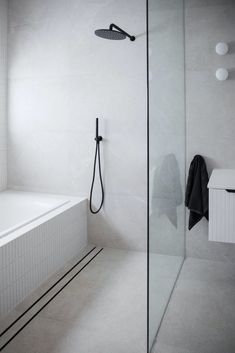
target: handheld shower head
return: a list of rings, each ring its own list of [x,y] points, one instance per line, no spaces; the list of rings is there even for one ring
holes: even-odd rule
[[[100,37],[105,39],[114,40],[121,40],[126,39],[127,36],[131,41],[135,41],[135,37],[130,35],[115,24],[111,24],[109,27],[109,29],[99,29],[95,31],[95,34]],[[116,30],[112,29],[115,28]]]

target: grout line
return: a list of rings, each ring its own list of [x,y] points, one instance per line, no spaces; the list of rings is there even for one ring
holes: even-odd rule
[[[28,312],[45,296],[63,279],[77,266],[92,252],[97,248],[95,247],[89,251],[86,255],[73,266],[60,278],[45,292],[32,304],[16,319],[2,332],[0,334],[0,338],[11,328]]]
[[[88,266],[89,263],[94,260],[94,258],[98,256],[101,252],[103,249],[103,248],[95,255],[73,276],[72,277],[66,284],[61,287],[59,291],[54,294],[49,300],[49,301],[44,304],[26,323],[5,343],[1,348],[0,346],[0,351],[2,351],[17,335],[41,312],[56,296],[72,281],[86,266]]]

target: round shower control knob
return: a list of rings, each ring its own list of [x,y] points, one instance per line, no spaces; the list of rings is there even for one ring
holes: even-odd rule
[[[228,53],[229,49],[228,44],[224,42],[221,42],[217,44],[215,49],[217,54],[220,55],[226,55]]]
[[[217,68],[216,74],[216,78],[220,81],[224,81],[228,79],[229,73],[228,75],[228,70],[223,68],[219,68],[218,70]]]

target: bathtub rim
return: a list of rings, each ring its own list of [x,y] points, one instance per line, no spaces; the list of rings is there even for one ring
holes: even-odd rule
[[[43,196],[54,197],[61,200],[62,204],[46,212],[41,215],[22,225],[13,230],[8,232],[7,234],[0,237],[0,248],[21,236],[26,233],[55,217],[60,214],[77,205],[80,203],[85,202],[87,203],[87,197],[82,197],[67,195],[56,194],[44,193],[32,192],[20,190],[21,193],[27,193]],[[17,192],[18,190],[11,189],[10,189],[0,191],[2,192],[7,191]]]

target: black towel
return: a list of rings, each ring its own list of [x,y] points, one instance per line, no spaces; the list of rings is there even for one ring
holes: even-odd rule
[[[208,221],[208,190],[207,185],[209,180],[206,165],[204,160],[202,156],[196,155],[193,159],[190,165],[188,178],[187,183],[185,199],[185,203],[186,207],[190,210],[189,223],[189,227],[188,225],[189,230],[196,224],[205,216]]]

